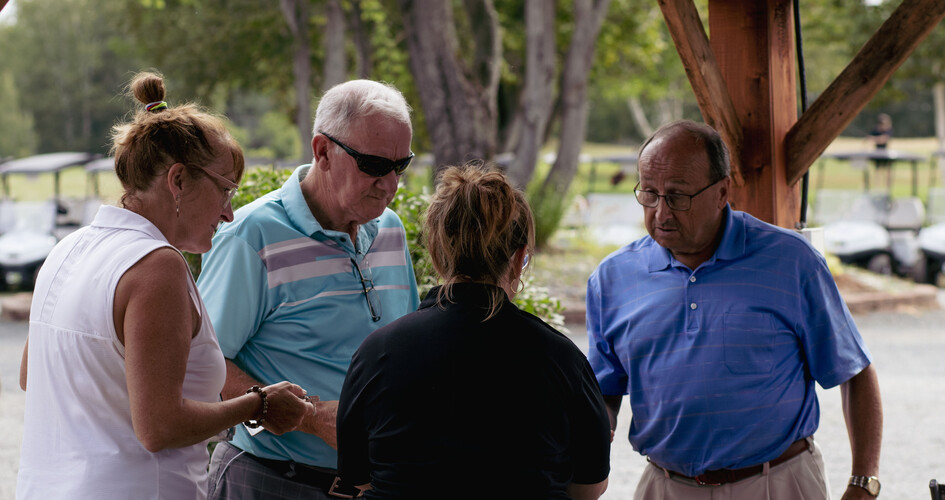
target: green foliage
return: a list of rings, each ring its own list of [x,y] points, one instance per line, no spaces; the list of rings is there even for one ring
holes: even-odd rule
[[[38,141],[36,134],[33,128],[34,122],[32,115],[25,112],[20,108],[18,94],[11,72],[0,72],[0,110],[4,110],[0,115],[0,128],[3,132],[0,136],[0,160],[6,157],[24,157],[35,153]]]
[[[268,148],[272,153],[271,158],[297,158],[302,149],[299,136],[296,132],[295,127],[286,114],[273,111],[269,111],[262,116],[258,127],[253,135],[252,141]]]
[[[438,283],[438,279],[423,240],[422,231],[424,213],[429,204],[430,195],[423,191],[414,191],[402,185],[390,207],[401,219],[405,228],[407,244],[409,249],[421,298]],[[541,318],[549,324],[559,329],[564,329],[563,306],[559,300],[551,296],[547,288],[535,285],[533,278],[528,274],[524,279],[525,285],[523,291],[517,294],[513,302],[520,308]]]
[[[433,267],[432,262],[424,244],[422,234],[424,213],[430,201],[430,195],[422,190],[416,191],[401,186],[389,207],[399,216],[404,226],[407,244],[414,270],[420,296],[424,297],[428,291],[437,284],[437,276]]]
[[[436,284],[438,279],[423,241],[422,230],[424,213],[429,203],[429,195],[423,190],[415,191],[402,186],[398,191],[390,207],[400,218],[405,228],[406,240],[421,298]],[[525,289],[517,295],[514,301],[518,307],[539,317],[559,330],[564,328],[563,307],[559,300],[551,296],[547,288],[536,286],[532,277],[528,276],[525,280]],[[235,210],[280,187],[292,173],[291,169],[258,168],[247,171],[241,182],[240,188],[232,203]],[[200,255],[185,254],[196,279],[199,274]]]
[[[0,45],[4,53],[0,60],[0,73],[13,75],[18,92],[19,112],[33,116],[38,152],[67,151],[72,150],[104,153],[108,131],[119,116],[127,111],[126,103],[115,97],[120,91],[128,66],[137,66],[129,56],[114,52],[112,41],[120,36],[113,21],[121,16],[119,2],[97,2],[90,0],[19,0],[17,4],[16,24],[0,27]],[[0,108],[0,114],[7,114],[11,110]]]
[[[537,286],[534,279],[531,275],[527,275],[524,279],[524,286],[522,291],[516,295],[513,301],[519,308],[540,318],[553,327],[561,331],[565,331],[565,322],[563,314],[564,308],[560,300],[552,296],[548,288],[541,286]]]
[[[293,169],[277,169],[261,167],[250,169],[245,172],[238,191],[232,200],[232,204],[234,211],[245,205],[246,205],[270,192],[275,190],[281,187],[293,172]]]
[[[549,242],[559,226],[572,199],[571,195],[562,196],[550,190],[542,189],[542,181],[531,182],[526,191],[526,195],[535,220],[535,246],[540,249],[547,248]]]

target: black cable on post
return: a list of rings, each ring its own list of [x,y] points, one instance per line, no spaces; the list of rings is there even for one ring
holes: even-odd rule
[[[806,111],[808,106],[807,97],[806,71],[805,67],[799,8],[799,0],[793,0],[795,41],[798,65],[798,71],[800,84],[801,106],[801,111],[802,115]],[[797,229],[805,229],[807,225],[808,194],[809,190],[809,168],[805,173],[802,179],[800,220],[797,224]]]

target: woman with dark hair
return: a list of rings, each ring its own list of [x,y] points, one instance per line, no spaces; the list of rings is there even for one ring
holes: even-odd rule
[[[339,471],[343,481],[363,487],[367,498],[597,498],[604,492],[609,471],[610,426],[596,379],[585,357],[569,339],[510,301],[523,287],[521,279],[535,235],[532,214],[521,191],[515,189],[500,172],[473,167],[451,167],[444,171],[426,215],[424,230],[427,248],[442,284],[429,292],[419,309],[372,333],[355,354],[340,397],[338,416]]]
[[[102,206],[91,225],[68,236],[52,250],[37,278],[30,313],[30,332],[20,371],[20,384],[26,392],[25,424],[17,486],[17,499],[205,499],[209,438],[243,421],[280,433],[295,429],[307,412],[315,411],[301,387],[285,382],[254,389],[240,398],[219,402],[225,376],[224,358],[182,252],[206,253],[218,222],[233,220],[230,202],[243,173],[243,154],[220,119],[192,105],[168,107],[162,77],[152,73],[140,73],[129,84],[133,95],[146,106],[128,123],[115,126],[113,135],[116,172],[124,189],[120,207]]]

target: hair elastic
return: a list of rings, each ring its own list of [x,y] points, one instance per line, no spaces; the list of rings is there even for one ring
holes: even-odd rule
[[[146,105],[145,109],[150,112],[154,111],[158,111],[163,109],[167,109],[169,107],[165,101],[156,101],[158,102],[153,102]]]

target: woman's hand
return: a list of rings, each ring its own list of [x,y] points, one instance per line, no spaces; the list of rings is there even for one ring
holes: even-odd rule
[[[267,396],[268,409],[263,423],[266,429],[273,434],[280,435],[296,429],[307,415],[313,415],[316,407],[306,399],[306,391],[297,385],[284,381],[264,388]]]

